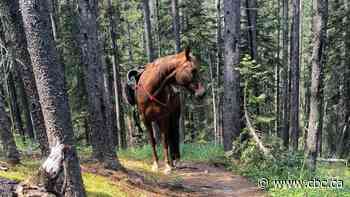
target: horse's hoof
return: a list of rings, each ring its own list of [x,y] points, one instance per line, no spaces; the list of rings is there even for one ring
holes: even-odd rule
[[[156,162],[154,162],[152,166],[152,171],[154,172],[158,172],[158,163]]]
[[[173,167],[176,168],[180,165],[180,160],[173,160]]]
[[[164,174],[166,174],[167,175],[171,173],[172,169],[172,167],[168,164],[165,165]]]

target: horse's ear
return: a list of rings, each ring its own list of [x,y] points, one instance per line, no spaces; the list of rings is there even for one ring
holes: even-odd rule
[[[186,47],[185,50],[185,55],[187,60],[190,60],[190,55],[191,51],[190,47]]]

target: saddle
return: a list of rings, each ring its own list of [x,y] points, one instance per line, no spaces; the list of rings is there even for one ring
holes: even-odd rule
[[[136,87],[140,77],[144,71],[145,69],[145,67],[143,66],[139,66],[139,67],[129,70],[126,77],[127,78],[126,80],[125,93],[127,102],[131,105],[135,105],[136,103],[135,93]]]

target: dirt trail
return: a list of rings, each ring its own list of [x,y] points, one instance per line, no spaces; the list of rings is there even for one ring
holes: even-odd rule
[[[170,196],[181,197],[252,197],[261,197],[267,195],[254,185],[255,184],[249,182],[246,178],[238,175],[234,175],[232,172],[228,171],[223,167],[212,164],[189,162],[184,162],[168,176],[160,173],[154,178],[152,173],[139,170],[130,170],[126,173],[114,172],[99,169],[83,166],[83,170],[91,172],[93,168],[93,172],[102,175],[110,177],[114,181],[122,182],[124,184],[117,184],[126,192],[132,196],[139,196],[156,197]],[[153,176],[152,181],[148,178]]]
[[[257,197],[264,196],[264,193],[257,188],[254,184],[250,183],[246,178],[232,173],[224,169],[224,167],[206,164],[204,163],[184,163],[174,172],[183,178],[181,183],[186,187],[191,189],[195,191],[197,196],[204,196],[227,197]]]

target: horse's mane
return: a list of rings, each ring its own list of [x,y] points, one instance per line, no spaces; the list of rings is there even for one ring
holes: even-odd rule
[[[177,63],[176,60],[178,60],[182,58],[180,55],[181,54],[172,54],[174,55],[170,55],[158,58],[152,62],[145,65],[145,69],[148,69],[158,67],[165,67],[163,68],[169,67],[172,62],[173,64]],[[198,61],[196,57],[191,54],[190,55],[190,61],[194,62],[197,66],[198,65]]]
[[[170,55],[158,58],[152,62],[145,65],[145,69],[153,68],[158,67],[162,67],[169,66],[169,62],[173,61],[174,59],[178,58],[177,56],[179,55],[175,54],[174,55]]]

